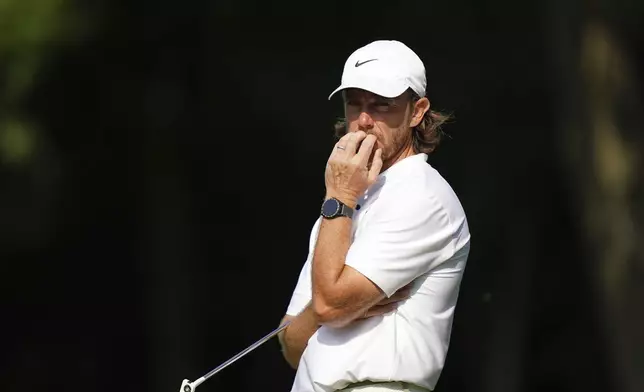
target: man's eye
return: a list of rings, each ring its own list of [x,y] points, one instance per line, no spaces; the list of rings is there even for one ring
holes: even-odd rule
[[[378,111],[384,111],[389,110],[391,106],[389,103],[385,102],[379,102],[374,105]]]

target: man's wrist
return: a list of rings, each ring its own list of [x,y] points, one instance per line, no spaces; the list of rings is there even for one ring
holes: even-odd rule
[[[326,197],[325,195],[325,200],[327,200],[331,198],[334,198],[338,200],[348,207],[354,209],[355,209],[358,203],[358,201],[357,203],[358,198],[352,195],[343,194],[339,193],[331,192],[327,192]]]

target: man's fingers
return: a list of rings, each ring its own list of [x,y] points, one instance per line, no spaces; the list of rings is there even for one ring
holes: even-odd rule
[[[358,132],[351,133],[352,137],[349,138],[347,142],[346,151],[350,156],[352,156],[356,154],[357,147],[367,136],[365,132],[361,131],[356,131]]]
[[[376,305],[374,306],[382,306],[387,305],[398,302],[402,299],[400,298],[398,298],[394,295],[391,296],[393,297],[383,299]]]
[[[366,133],[362,131],[348,133],[341,138],[336,144],[334,152],[343,155],[347,155],[351,156],[355,155],[356,150],[359,143],[366,137]]]
[[[374,135],[367,135],[362,142],[358,151],[356,155],[357,163],[361,166],[367,166],[368,161],[372,151],[377,139]]]
[[[401,289],[393,294],[390,298],[385,298],[378,303],[377,306],[380,306],[392,303],[400,302],[400,301],[408,299],[410,296],[410,292],[406,290]]]
[[[409,298],[410,294],[410,289],[407,289],[403,288],[393,294],[390,299],[392,299],[395,301],[397,301]]]
[[[346,133],[348,134],[343,135],[335,144],[333,149],[330,154],[330,158],[336,156],[343,153],[346,149],[346,146],[350,137],[352,137],[351,133]]]
[[[376,181],[381,169],[383,165],[382,156],[382,151],[381,149],[377,149],[374,155],[369,172],[368,177],[370,183],[374,183]]]
[[[404,286],[395,292],[395,294],[400,293],[408,297],[411,292],[415,282],[413,281],[408,284]]]
[[[332,153],[335,153],[339,151],[344,151],[348,142],[348,140],[352,137],[352,133],[347,133],[341,137],[335,144]]]
[[[394,310],[399,306],[401,302],[409,298],[411,293],[411,284],[410,284],[400,289],[396,292],[389,298],[383,298],[380,302],[373,306],[359,318],[367,318],[388,313]]]
[[[385,298],[378,303],[377,305],[384,305],[399,301],[403,298],[402,297],[400,293],[394,293],[391,297],[387,298]]]
[[[376,305],[369,309],[366,313],[364,317],[365,318],[371,317],[388,313],[396,309],[398,304],[394,303],[389,303],[391,304],[380,305]]]

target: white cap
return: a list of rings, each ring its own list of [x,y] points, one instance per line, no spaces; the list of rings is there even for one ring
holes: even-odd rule
[[[345,64],[340,86],[330,94],[329,99],[339,91],[350,88],[359,88],[387,98],[393,98],[399,96],[409,88],[421,97],[425,97],[426,81],[425,68],[423,62],[411,49],[401,42],[392,40],[378,40],[359,48],[350,55]]]

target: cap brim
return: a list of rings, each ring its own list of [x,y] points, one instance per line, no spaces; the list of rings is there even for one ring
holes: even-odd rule
[[[361,89],[383,97],[390,98],[394,98],[399,96],[405,92],[409,87],[406,85],[400,83],[390,84],[383,84],[382,82],[376,83],[369,83],[365,81],[361,83],[347,84],[343,84],[336,89],[329,95],[328,100],[330,100],[334,95],[343,90],[352,88]]]

